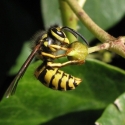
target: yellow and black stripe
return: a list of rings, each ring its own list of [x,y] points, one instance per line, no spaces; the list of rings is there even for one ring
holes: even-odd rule
[[[33,58],[36,56],[41,60],[42,60],[45,62],[37,68],[35,72],[35,74],[36,78],[40,80],[43,84],[51,88],[59,90],[68,90],[75,89],[75,87],[79,85],[81,81],[81,79],[75,77],[62,71],[57,68],[53,68],[49,67],[45,63],[54,61],[55,59],[67,56],[69,61],[66,62],[61,65],[60,66],[60,67],[65,66],[71,64],[80,64],[84,63],[87,53],[88,55],[87,47],[84,47],[86,46],[80,44],[78,41],[71,44],[64,31],[65,30],[69,32],[76,37],[76,41],[78,35],[88,46],[88,43],[84,37],[79,33],[72,29],[66,26],[62,27],[55,26],[48,29],[48,30],[44,32],[40,32],[35,38],[36,38],[34,43],[32,46],[32,51],[18,72],[16,76],[10,84],[7,90],[6,91],[5,96],[8,97],[14,93],[18,84],[18,82],[20,79],[24,74]],[[59,65],[53,64],[57,67]],[[60,55],[60,51],[64,53],[61,53]]]
[[[46,86],[50,88],[63,91],[75,89],[81,82],[81,79],[79,78],[77,78],[60,70],[57,68],[53,68],[46,66],[44,63],[38,67],[35,72],[35,75],[38,80]]]

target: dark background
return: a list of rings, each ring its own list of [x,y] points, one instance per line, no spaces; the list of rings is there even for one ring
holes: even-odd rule
[[[33,1],[35,0],[1,0],[0,3],[0,58],[1,56],[0,65],[0,98],[1,98],[5,90],[10,83],[14,76],[7,76],[7,72],[9,71],[11,67],[15,62],[20,52],[24,41],[29,40],[33,34],[37,31],[41,29],[44,29],[44,26],[42,20],[40,6],[40,2],[39,0]]]
[[[40,1],[38,0],[35,1],[31,0],[1,0],[0,3],[0,58],[1,56],[0,65],[0,97],[1,99],[6,89],[14,77],[15,76],[8,76],[7,73],[10,70],[11,66],[15,64],[16,59],[18,56],[20,52],[24,41],[29,40],[35,32],[41,29],[44,29],[44,25],[42,19],[40,7]],[[123,17],[121,21],[115,25],[115,26],[108,30],[109,34],[113,35],[115,37],[125,35],[125,17]],[[124,58],[120,57],[121,56],[116,55],[111,63],[112,64],[119,67],[123,69],[125,69],[124,60],[125,62]],[[95,44],[97,40],[96,39],[92,41],[93,46]]]

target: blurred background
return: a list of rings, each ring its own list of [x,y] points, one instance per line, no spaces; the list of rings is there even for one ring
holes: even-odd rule
[[[48,4],[48,7],[46,2],[37,0],[37,1],[30,0],[24,1],[26,0],[1,0],[0,3],[0,55],[1,59],[0,64],[0,92],[1,98],[7,87],[10,83],[21,65],[23,63],[30,52],[29,50],[26,55],[23,53],[24,58],[21,57],[17,64],[17,59],[22,51],[22,48],[25,46],[24,43],[27,43],[37,31],[42,30],[44,30],[51,25],[54,21],[55,19],[55,24],[61,24],[61,16],[59,20],[58,14],[59,15],[57,11],[57,15],[53,15],[54,19],[50,13],[52,13],[51,8],[60,8],[53,2]],[[116,19],[112,24],[112,21],[108,21],[109,16],[106,20],[107,15],[97,9],[102,8],[97,6],[94,10],[92,10],[95,6],[92,8],[90,7],[93,7],[89,4],[89,0],[86,2],[85,9],[90,13],[90,17],[94,18],[98,25],[98,20],[104,17],[105,18],[104,22],[108,25],[104,27],[107,31],[107,32],[115,37],[125,35],[125,17],[123,11],[122,12],[118,19]],[[113,65],[115,65],[123,69],[125,69],[124,60],[123,58],[115,54],[111,54],[102,52],[99,53],[94,55],[93,57],[99,59],[99,60],[103,60]],[[90,32],[88,35],[84,30],[86,38],[90,42],[90,46],[93,46],[100,42],[96,38],[92,37],[89,37]],[[16,69],[12,71],[12,66],[15,66],[14,65],[18,65]],[[104,26],[106,24],[104,23],[100,23],[100,25]],[[95,12],[94,17],[91,11],[91,10]],[[108,56],[108,59],[105,59],[105,56]],[[98,14],[100,17],[97,18]],[[110,18],[115,18],[111,16]],[[26,45],[30,46],[29,44]],[[26,48],[25,51],[27,51]],[[109,6],[111,5],[106,5]],[[45,14],[48,13],[50,14]]]
[[[33,35],[35,33],[39,30],[41,29],[43,30],[44,29],[44,25],[42,19],[40,4],[40,1],[38,0],[34,2],[33,0],[26,0],[28,1],[22,0],[9,0],[5,1],[4,0],[0,1],[0,41],[1,45],[0,54],[1,59],[0,64],[1,69],[0,76],[0,92],[2,97],[3,93],[14,77],[14,73],[13,75],[9,75],[9,71],[12,66],[15,65],[17,57],[20,55],[24,42],[28,41]]]
[[[0,3],[0,58],[1,56],[0,63],[0,99],[2,99],[5,91],[15,76],[17,72],[31,51],[30,48],[30,40],[35,33],[40,30],[44,30],[55,24],[63,25],[62,24],[59,5],[57,0],[43,0],[35,0],[37,1],[31,0],[1,0]],[[115,1],[106,0],[102,2],[94,0],[87,0],[85,4],[84,8],[88,14],[96,23],[110,34],[115,37],[124,36],[125,34],[125,13],[124,0],[118,0],[120,1],[114,0]],[[125,64],[124,66],[125,59],[114,53],[106,51],[102,51],[90,55],[90,58],[95,58],[102,61],[121,68],[125,70]],[[82,112],[78,113],[82,120],[83,116],[85,120],[91,124],[98,118],[103,111],[103,109],[96,110],[96,114],[93,114],[91,109],[87,110],[89,111],[84,110],[84,116]],[[84,35],[84,37],[90,42],[90,46],[94,46],[100,43],[79,21],[78,26],[79,32]],[[58,116],[57,119],[60,121],[64,119],[67,120],[68,117],[72,118],[78,114],[69,113],[64,116]],[[56,121],[56,117],[52,120],[53,124]],[[35,107],[35,101],[31,106]],[[42,103],[39,103],[40,107]],[[56,111],[52,109],[53,111],[52,113]],[[95,115],[96,118],[92,117]],[[81,96],[82,90],[80,94]],[[94,87],[97,88],[97,86]],[[72,121],[72,119],[69,120]],[[88,120],[91,119],[91,121]],[[51,119],[50,122],[51,125]],[[107,99],[107,94],[106,97]],[[49,98],[48,99],[50,102]],[[44,108],[44,103],[43,106]],[[71,108],[66,108],[69,109]],[[5,115],[6,117],[6,112]]]

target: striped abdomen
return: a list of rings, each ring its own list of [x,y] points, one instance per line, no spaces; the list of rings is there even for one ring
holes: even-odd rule
[[[65,73],[57,68],[46,67],[45,65],[41,65],[36,69],[35,74],[36,78],[42,83],[46,86],[53,89],[60,90],[65,90],[63,91],[75,89],[75,87],[76,87],[81,83],[81,79],[75,77],[69,74]]]

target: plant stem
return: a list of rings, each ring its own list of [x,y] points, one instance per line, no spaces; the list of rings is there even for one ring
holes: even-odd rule
[[[87,15],[85,11],[81,8],[76,0],[65,0],[77,16],[92,33],[102,42],[106,42],[108,40],[114,40],[115,38],[106,32],[93,22],[91,18]]]
[[[77,28],[77,22],[78,18],[77,20],[76,16],[69,6],[65,1],[61,0],[59,0],[60,7],[61,13],[62,18],[63,26],[68,26],[76,30]],[[74,41],[76,39],[71,33],[67,32],[66,33],[66,34],[70,42],[71,40],[71,42]]]
[[[105,43],[109,43],[109,46],[106,48],[105,47],[101,49],[106,49],[107,49],[116,53],[125,58],[125,36],[117,38],[116,38],[112,36],[102,29],[94,22],[93,21],[86,13],[79,5],[77,1],[78,0],[63,0],[66,1],[71,8],[77,16],[81,21],[88,29],[88,30],[92,32],[96,37],[97,38],[102,42]],[[98,47],[94,47],[91,51],[91,49],[89,49],[91,54],[92,51],[97,51],[101,50],[100,46],[98,49]],[[103,44],[102,45],[103,47]]]
[[[108,50],[110,46],[110,43],[105,43],[92,47],[88,48],[88,52],[89,54],[94,52],[107,49]]]

